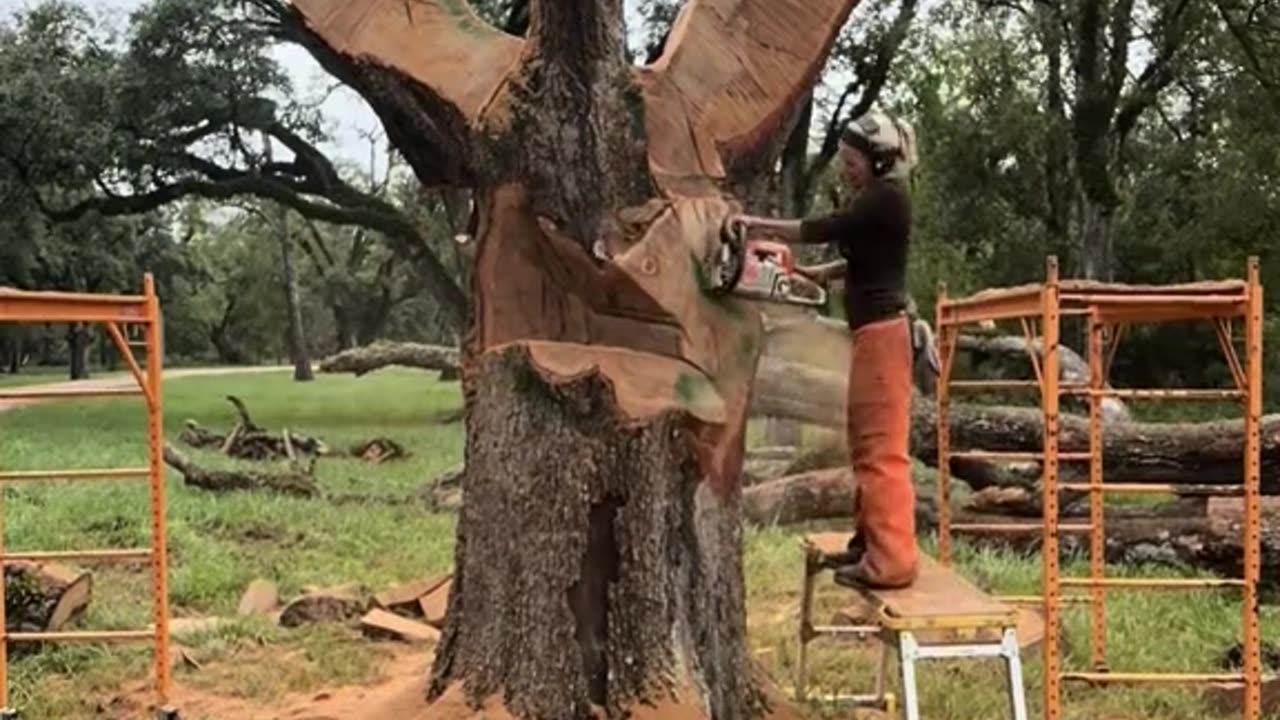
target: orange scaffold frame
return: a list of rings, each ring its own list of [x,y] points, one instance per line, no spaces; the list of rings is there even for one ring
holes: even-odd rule
[[[1097,683],[1182,683],[1243,685],[1243,710],[1246,720],[1261,718],[1261,659],[1257,586],[1260,574],[1260,420],[1262,405],[1262,330],[1263,296],[1257,256],[1248,258],[1246,279],[1157,286],[1138,286],[1060,279],[1056,257],[1048,257],[1044,283],[988,290],[963,298],[949,298],[940,286],[936,310],[941,371],[937,391],[938,500],[939,560],[950,565],[953,532],[976,531],[1042,532],[1042,595],[1004,600],[1042,605],[1046,624],[1044,639],[1044,718],[1060,719],[1062,681]],[[1103,463],[1102,402],[1103,398],[1238,399],[1245,404],[1243,474],[1241,485],[1197,486],[1105,483]],[[1243,577],[1230,579],[1127,579],[1105,577],[1103,495],[1109,492],[1183,493],[1243,496]],[[1104,644],[1105,589],[1167,589],[1239,588],[1242,592],[1243,672],[1231,674],[1112,672],[1107,669]],[[1112,389],[1106,383],[1115,349],[1126,325],[1140,323],[1212,320],[1235,385],[1233,389]],[[1042,462],[1042,523],[998,526],[951,523],[949,508],[950,461],[955,458]],[[1039,389],[1044,429],[1042,452],[994,452],[977,449],[953,450],[950,445],[949,407],[951,392],[1018,389]],[[1021,320],[1035,380],[953,380],[951,376],[960,328],[975,322]],[[1061,670],[1059,626],[1062,603],[1078,602],[1090,605],[1092,672],[1069,672]],[[1088,384],[1060,384],[1059,345],[1062,316],[1081,315],[1088,320]],[[1089,447],[1087,452],[1059,452],[1059,395],[1084,395],[1089,403]],[[1088,533],[1090,562],[1088,577],[1059,576],[1059,533]],[[1089,523],[1065,524],[1058,519],[1060,491],[1088,492],[1090,506]],[[1060,461],[1089,462],[1088,483],[1059,482]],[[1241,364],[1232,336],[1232,323],[1237,318],[1243,319],[1245,360]],[[1087,588],[1088,595],[1063,595],[1062,588]],[[1034,346],[1036,320],[1040,324],[1040,353]]]
[[[157,717],[174,718],[178,713],[168,704],[170,679],[166,531],[163,456],[161,375],[162,371],[162,341],[161,312],[151,273],[144,276],[144,294],[137,296],[99,295],[55,292],[30,292],[0,288],[0,322],[82,322],[103,324],[136,383],[136,387],[91,387],[54,390],[0,390],[0,400],[14,401],[142,395],[147,413],[148,463],[146,467],[62,470],[29,470],[0,472],[0,483],[64,479],[87,480],[148,479],[150,487],[151,544],[149,548],[6,552],[3,545],[3,498],[0,494],[0,562],[69,560],[104,561],[150,560],[152,580],[153,629],[62,632],[6,632],[4,620],[4,585],[0,582],[0,720],[16,715],[9,703],[6,642],[103,642],[151,640],[154,644],[154,677]],[[129,342],[127,326],[141,327],[143,341]],[[145,348],[145,369],[139,365],[133,354],[133,347]]]

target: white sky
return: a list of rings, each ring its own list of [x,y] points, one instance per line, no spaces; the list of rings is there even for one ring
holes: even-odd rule
[[[381,139],[381,126],[376,116],[356,93],[343,87],[329,95],[322,107],[326,118],[331,125],[331,134],[334,140],[329,149],[341,158],[355,162],[366,169],[370,161],[368,133],[373,132]],[[276,54],[294,79],[295,87],[306,97],[319,97],[335,84],[333,78],[323,71],[305,50],[292,44],[279,47]],[[119,13],[122,26],[130,12],[145,4],[145,0],[79,0],[96,11],[104,11],[110,14]],[[36,0],[0,0],[0,21],[7,21],[16,11],[37,4]],[[630,21],[638,9],[638,0],[624,0]],[[379,152],[377,173],[381,174],[386,169],[382,164],[383,154]]]

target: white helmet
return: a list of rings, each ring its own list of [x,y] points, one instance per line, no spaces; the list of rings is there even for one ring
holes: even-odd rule
[[[871,111],[850,122],[842,134],[842,142],[866,152],[872,160],[872,168],[875,175],[903,180],[907,179],[917,163],[918,157],[914,131],[910,124],[886,113],[878,111]]]

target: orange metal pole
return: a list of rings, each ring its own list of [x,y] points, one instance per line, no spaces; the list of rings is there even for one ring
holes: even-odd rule
[[[5,584],[0,577],[0,718],[10,718],[14,716],[8,704],[8,692],[7,681],[8,677],[7,652],[8,634],[6,630],[5,599]],[[0,568],[3,567],[5,557],[4,552],[4,493],[0,488]]]
[[[944,566],[951,566],[950,483],[949,457],[950,453],[949,410],[949,387],[951,380],[952,348],[954,329],[943,324],[946,299],[946,285],[939,282],[936,307],[939,347],[940,372],[936,388],[936,432],[938,457],[937,468],[938,491],[937,496],[939,561]]]
[[[1049,256],[1046,263],[1046,281],[1041,294],[1041,325],[1043,356],[1040,377],[1043,383],[1042,406],[1044,419],[1043,499],[1043,579],[1045,634],[1043,641],[1044,667],[1044,720],[1060,720],[1059,603],[1058,513],[1059,509],[1058,484],[1059,358],[1058,349],[1060,329],[1059,302],[1059,270],[1056,256]]]
[[[1262,409],[1262,334],[1263,292],[1259,277],[1259,259],[1250,256],[1247,269],[1248,309],[1245,320],[1246,336],[1248,399],[1245,422],[1244,495],[1244,560],[1243,625],[1244,717],[1248,720],[1258,720],[1261,715],[1261,666],[1259,613],[1257,587],[1260,577],[1260,445],[1259,428]]]
[[[105,323],[105,324],[118,352],[127,365],[138,386],[142,391],[148,402],[151,400],[148,388],[140,368],[129,345],[117,324],[113,322]]]
[[[1104,327],[1095,312],[1089,316],[1088,345],[1089,387],[1089,427],[1090,477],[1089,507],[1090,511],[1090,577],[1096,580],[1103,578],[1105,571],[1104,495],[1100,489],[1103,481],[1102,395],[1098,392],[1105,387],[1106,379],[1103,375],[1103,351]],[[1105,593],[1102,584],[1094,583],[1090,589],[1091,604],[1090,615],[1091,642],[1090,647],[1091,665],[1098,671],[1105,671]]]
[[[152,276],[149,272],[144,279],[147,321],[145,332],[147,351],[146,365],[148,436],[150,477],[152,550],[151,560],[155,649],[154,657],[157,706],[164,709],[168,704],[170,680],[167,574],[167,552],[165,506],[165,483],[163,461],[162,396],[162,373],[163,359],[161,314]]]

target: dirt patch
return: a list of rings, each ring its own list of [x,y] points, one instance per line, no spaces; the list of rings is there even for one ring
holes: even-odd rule
[[[432,657],[430,651],[405,651],[396,655],[385,667],[382,682],[367,687],[349,686],[289,694],[278,702],[268,705],[175,684],[171,699],[183,717],[191,720],[235,718],[239,720],[418,720],[426,720],[428,707],[425,701],[426,683]],[[133,720],[146,716],[153,700],[147,685],[137,684],[124,693],[103,702],[98,717],[108,720]],[[432,713],[433,719],[446,717]]]

